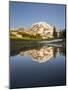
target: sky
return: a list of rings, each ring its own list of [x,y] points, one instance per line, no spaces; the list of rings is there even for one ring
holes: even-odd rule
[[[32,3],[26,2],[28,3],[24,2],[18,2],[10,1],[9,7],[9,11],[10,25],[11,30],[12,28],[15,29],[16,27],[16,29],[24,27],[24,28],[28,28],[33,24],[39,22],[45,22],[49,24],[50,25],[58,27],[56,28],[64,29],[65,27],[65,5],[61,4],[63,5],[59,4],[53,4],[39,3]]]

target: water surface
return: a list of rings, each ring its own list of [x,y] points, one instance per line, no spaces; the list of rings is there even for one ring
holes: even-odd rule
[[[66,74],[65,71],[65,47],[59,46],[58,47],[50,45],[44,45],[40,47],[29,48],[25,49],[19,49],[11,52],[10,55],[11,55],[10,58],[10,88],[18,88],[29,87],[44,86],[52,86],[61,85],[65,85],[66,78],[65,75]]]

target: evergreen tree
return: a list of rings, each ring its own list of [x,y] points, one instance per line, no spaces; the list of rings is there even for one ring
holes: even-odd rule
[[[66,37],[66,29],[65,29],[61,31],[60,32],[60,38],[65,39]]]
[[[53,30],[53,34],[54,38],[57,38],[57,32],[55,26],[54,26]]]
[[[63,32],[63,38],[66,38],[66,29],[64,29]]]

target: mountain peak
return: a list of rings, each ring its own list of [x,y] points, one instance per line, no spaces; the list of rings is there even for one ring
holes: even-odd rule
[[[33,24],[32,23],[32,27],[37,26],[35,25],[39,26],[42,26],[46,28],[52,28],[48,23],[44,22],[38,22]]]

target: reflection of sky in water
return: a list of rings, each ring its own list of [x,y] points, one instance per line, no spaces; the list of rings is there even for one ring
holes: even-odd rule
[[[45,59],[44,63],[41,63],[37,62],[37,60],[34,61],[34,60],[31,55],[32,54],[28,54],[28,52],[33,52],[29,50],[29,51],[24,52],[24,53],[22,56],[20,52],[18,55],[11,57],[10,58],[11,61],[10,61],[11,77],[11,84],[12,88],[17,87],[27,87],[36,86],[40,86],[55,85],[64,85],[65,83],[65,58],[64,56],[59,54],[60,53],[56,53],[56,57],[53,57],[53,54],[51,58],[48,58],[50,59],[46,61]],[[51,53],[53,49],[54,48],[51,48]],[[45,58],[46,60],[46,57]]]

